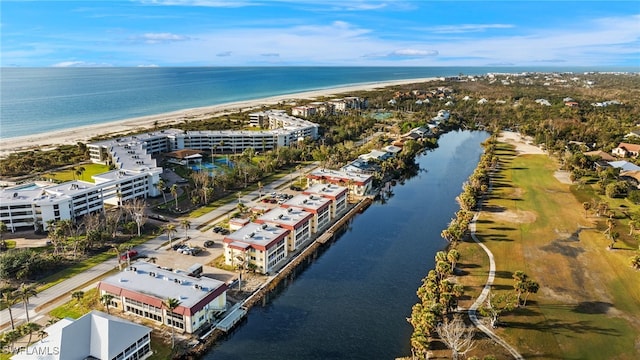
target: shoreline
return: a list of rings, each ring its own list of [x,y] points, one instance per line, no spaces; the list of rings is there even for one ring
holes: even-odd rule
[[[0,145],[0,157],[5,157],[11,153],[38,149],[43,150],[50,150],[61,145],[74,145],[80,142],[88,142],[92,137],[109,135],[115,136],[134,131],[143,132],[153,127],[154,123],[163,126],[181,123],[186,120],[197,121],[212,117],[244,111],[256,110],[263,105],[275,105],[282,101],[301,100],[313,100],[319,97],[334,95],[341,95],[349,92],[360,91],[368,91],[393,86],[436,81],[438,77],[395,80],[346,85],[330,88],[313,90],[249,100],[245,100],[202,107],[184,109],[170,112],[125,119],[49,132],[3,139]]]

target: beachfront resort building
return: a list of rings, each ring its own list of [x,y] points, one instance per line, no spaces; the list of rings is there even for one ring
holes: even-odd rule
[[[210,324],[216,312],[224,312],[226,308],[226,293],[228,286],[223,282],[206,277],[193,277],[179,270],[173,271],[166,270],[147,262],[137,261],[122,271],[101,281],[98,286],[101,295],[110,294],[113,298],[110,307],[145,318],[152,321],[170,326],[187,333],[194,333],[205,325]],[[170,298],[176,299],[181,302],[178,307],[171,311],[164,305],[164,301]]]
[[[150,335],[151,329],[145,326],[128,321],[99,311],[94,310],[75,320],[68,318],[62,319],[44,329],[47,336],[30,346],[22,349],[11,358],[17,360],[47,359],[52,360],[77,359],[106,359],[129,360],[144,360],[152,355]]]
[[[289,230],[287,240],[288,252],[293,252],[300,249],[312,239],[312,222],[313,214],[302,209],[277,207],[255,219],[255,223],[260,224],[269,224]]]
[[[363,196],[368,194],[371,191],[372,187],[373,176],[369,174],[325,169],[317,169],[307,174],[307,181],[310,186],[318,183],[327,184],[332,184],[342,186],[346,186],[352,194],[359,196]]]
[[[55,185],[48,183],[30,183],[0,190],[0,221],[4,222],[11,231],[24,227],[47,230],[49,222],[68,219],[74,220],[79,217],[90,213],[103,210],[104,204],[117,205],[138,198],[155,197],[161,194],[156,185],[160,179],[163,169],[157,165],[154,155],[188,149],[221,154],[240,153],[248,148],[264,151],[294,144],[306,138],[316,139],[318,135],[318,125],[286,114],[285,110],[269,110],[250,114],[250,118],[270,130],[260,131],[187,131],[172,129],[150,132],[112,139],[94,142],[87,145],[92,162],[113,166],[115,169],[92,177],[95,183],[76,181]]]
[[[225,258],[225,264],[233,266],[240,266],[244,268],[254,268],[258,273],[267,274],[272,271],[283,262],[284,262],[288,254],[287,238],[289,237],[290,230],[275,225],[271,223],[260,223],[251,222],[225,237],[223,243]]]

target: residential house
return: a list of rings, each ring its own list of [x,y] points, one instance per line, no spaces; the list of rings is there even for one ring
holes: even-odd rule
[[[621,142],[617,147],[612,150],[612,154],[615,156],[620,157],[637,157],[640,152],[640,145]]]

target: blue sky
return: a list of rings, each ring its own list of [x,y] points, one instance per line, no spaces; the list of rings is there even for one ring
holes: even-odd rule
[[[1,66],[47,67],[60,66],[281,66],[308,65],[337,66],[491,66],[500,65],[535,66],[640,66],[640,1],[498,1],[316,0],[149,0],[115,1],[4,1],[0,2]]]

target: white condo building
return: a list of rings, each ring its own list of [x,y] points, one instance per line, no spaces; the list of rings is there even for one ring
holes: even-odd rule
[[[87,145],[91,160],[95,163],[113,165],[114,170],[93,176],[95,183],[76,181],[55,185],[47,183],[29,183],[0,190],[0,219],[12,231],[22,227],[30,227],[37,229],[40,225],[46,231],[48,221],[71,219],[93,212],[102,210],[105,204],[117,205],[132,199],[159,196],[160,192],[156,187],[163,169],[157,165],[153,155],[184,149],[205,150],[215,153],[240,153],[249,147],[261,152],[283,146],[289,146],[307,138],[318,139],[318,125],[314,123],[288,115],[284,110],[269,110],[250,114],[251,123],[258,123],[269,130],[255,131],[234,130],[210,131],[185,131],[177,129],[171,129],[145,133],[108,140],[94,142]]]

